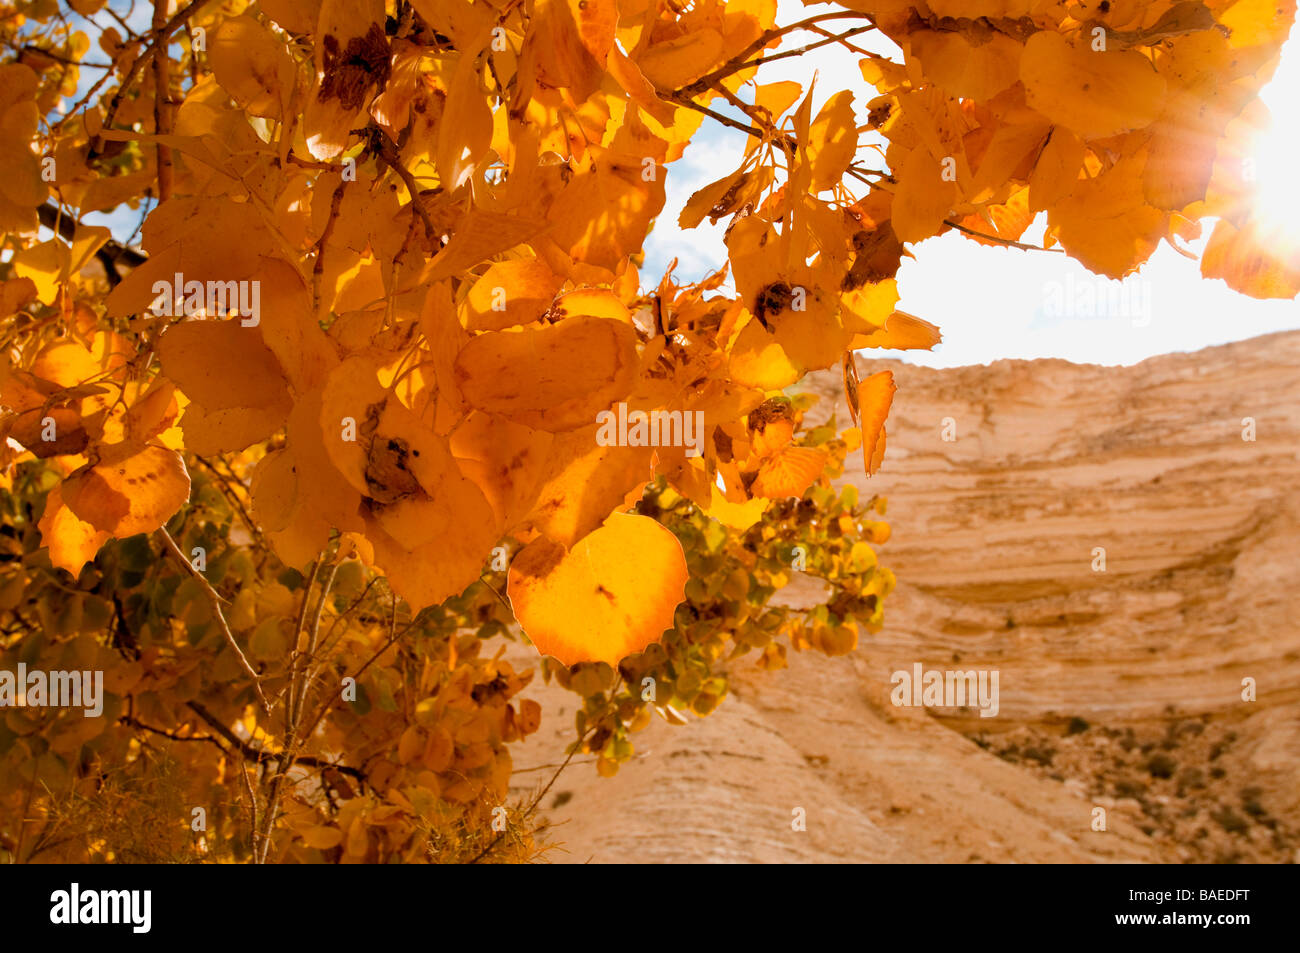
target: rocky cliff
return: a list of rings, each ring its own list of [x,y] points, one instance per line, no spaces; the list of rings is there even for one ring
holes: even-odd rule
[[[1298,331],[1117,368],[1044,360],[938,370],[862,360],[863,371],[891,368],[898,381],[884,470],[867,481],[858,463],[845,477],[888,499],[893,536],[880,553],[901,584],[887,603],[885,626],[846,658],[794,657],[790,669],[770,676],[738,668],[735,694],[716,714],[685,729],[656,724],[638,737],[641,756],[610,781],[597,778],[589,764],[568,768],[543,801],[559,861],[1295,861],[1300,842],[1300,585],[1300,347]],[[891,673],[926,668],[999,672],[998,716],[981,718],[975,709],[899,708],[890,703]],[[541,741],[521,756],[521,768],[553,762],[572,715],[572,695],[538,689],[547,713]],[[837,375],[811,380],[826,410],[844,407]],[[817,599],[815,579],[788,589],[792,599]],[[518,774],[521,795],[549,769]],[[1106,809],[1106,832],[1092,830],[1097,807]],[[807,831],[791,830],[796,808],[806,813]]]

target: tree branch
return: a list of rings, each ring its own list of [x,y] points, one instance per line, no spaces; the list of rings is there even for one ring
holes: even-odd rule
[[[413,175],[402,162],[395,143],[388,137],[387,132],[375,123],[365,130],[381,159],[398,174],[410,194],[412,210],[417,214],[423,223],[428,241],[433,242],[437,236],[437,229],[421,200],[421,190]]]
[[[242,754],[247,760],[260,764],[269,760],[273,755],[239,738],[209,710],[198,701],[189,701],[186,705],[216,732]],[[362,781],[366,780],[365,772],[357,768],[310,756],[298,757],[296,764],[319,768],[331,768]],[[198,736],[192,738],[178,738],[174,740],[200,740]],[[138,726],[153,731],[159,731],[142,724]],[[202,740],[216,740],[209,737]]]
[[[167,49],[169,40],[160,33],[166,26],[165,16],[167,7],[167,0],[154,0],[153,18],[152,22],[155,33],[160,36],[162,47],[160,51],[156,49],[152,59],[154,82],[154,119],[155,133],[160,137],[171,133],[170,70],[170,59]],[[158,189],[159,202],[165,201],[172,195],[173,173],[172,149],[160,141],[156,144]]]
[[[690,94],[703,91],[719,80],[758,63],[747,62],[750,57],[764,49],[773,41],[788,33],[827,21],[850,18],[867,19],[872,25],[847,32],[844,37],[876,28],[870,15],[855,11],[838,11],[818,14],[785,26],[767,30],[742,51],[721,67],[677,91]],[[816,47],[832,41],[819,41]],[[767,62],[776,57],[767,57]],[[788,54],[777,55],[783,57]]]
[[[117,264],[124,264],[132,268],[137,267],[147,261],[148,257],[144,252],[110,239],[97,253],[97,257],[104,266],[111,285],[115,285],[122,279],[116,268]],[[59,208],[51,202],[47,202],[37,208],[40,224],[54,231],[63,239],[70,242],[74,240],[77,224],[71,217],[62,214]]]
[[[161,40],[165,48],[173,31],[179,26],[187,22],[191,16],[211,0],[193,0],[160,26],[155,24],[149,33],[145,48],[132,64],[109,103],[103,122],[104,127],[111,127],[126,92],[134,82],[145,61],[157,54],[156,44]],[[100,141],[96,136],[91,142],[90,158],[99,153]]]

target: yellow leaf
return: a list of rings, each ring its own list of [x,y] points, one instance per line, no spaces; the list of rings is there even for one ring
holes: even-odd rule
[[[848,91],[841,91],[832,96],[823,106],[811,126],[807,151],[812,163],[811,193],[817,193],[831,188],[839,183],[853,160],[857,147],[857,133],[852,104],[854,95]]]
[[[165,373],[191,401],[180,421],[189,449],[205,455],[246,448],[282,426],[292,406],[291,396],[275,355],[266,347],[258,328],[243,327],[238,320],[193,320],[171,325],[158,342],[158,353]]]
[[[41,204],[49,194],[49,184],[42,180],[40,159],[30,149],[30,144],[35,135],[39,120],[38,108],[35,102],[23,101],[0,109],[0,195],[17,206],[35,206]]]
[[[512,326],[528,324],[536,320],[551,307],[562,282],[542,261],[524,259],[493,263],[471,287],[463,309],[464,326],[472,331],[498,330]]]
[[[223,21],[211,39],[207,53],[208,60],[217,79],[237,103],[253,115],[279,118],[293,86],[296,68],[282,41],[251,16],[244,14]]]
[[[486,332],[470,340],[457,357],[455,365],[456,380],[466,400],[474,407],[537,429],[558,432],[596,423],[598,412],[630,393],[637,366],[635,329],[613,318],[573,317],[551,326]]]
[[[461,471],[478,485],[491,505],[502,533],[507,533],[527,515],[537,499],[549,461],[549,452],[555,437],[548,432],[536,430],[487,413],[471,411],[451,436],[451,450]]]
[[[899,299],[897,281],[891,278],[875,283],[868,283],[859,288],[844,292],[841,296],[841,306],[842,322],[845,328],[860,335],[873,333],[882,330],[895,312],[895,307]]]
[[[884,327],[870,333],[856,335],[852,343],[852,349],[876,348],[897,349],[931,349],[943,339],[938,326],[902,311],[894,311],[889,317]]]
[[[855,394],[849,400],[855,419],[860,420],[865,471],[870,476],[877,472],[883,458],[885,437],[884,426],[897,388],[891,371],[885,370],[872,375],[857,385]]]
[[[324,826],[312,826],[298,831],[298,835],[306,846],[316,849],[328,850],[338,846],[343,840],[343,833],[339,828]]]
[[[491,144],[493,123],[491,107],[480,89],[478,53],[491,35],[484,33],[479,40],[461,54],[451,81],[438,134],[436,159],[442,187],[450,191],[459,187]]]
[[[802,91],[801,84],[791,80],[785,80],[756,86],[754,97],[755,105],[763,109],[767,110],[772,119],[779,119],[795,102]]]
[[[1148,58],[1136,51],[1095,51],[1088,45],[1073,45],[1060,34],[1050,30],[1041,30],[1032,34],[1026,44],[1020,66],[1020,77],[1024,85],[1028,104],[1056,124],[1065,126],[1085,138],[1101,138],[1148,126],[1161,112],[1167,84]]]
[[[515,558],[509,571],[508,594],[521,626],[541,654],[550,655],[569,666],[584,661],[604,661],[615,667],[624,656],[640,651],[659,638],[672,624],[676,606],[683,600],[688,573],[681,545],[672,533],[649,517],[616,513],[567,553],[561,545],[543,537],[526,546]]]
[[[733,195],[744,182],[747,173],[739,170],[710,184],[692,194],[679,215],[678,224],[679,228],[695,228],[712,209],[726,204],[726,196]]]
[[[1121,158],[1113,167],[1092,178],[1079,181],[1069,197],[1047,212],[1050,230],[1069,254],[1094,272],[1115,279],[1122,279],[1148,259],[1167,232],[1168,214],[1146,204],[1142,178],[1144,153]]]
[[[712,69],[719,60],[723,51],[723,38],[715,29],[705,28],[650,45],[636,58],[637,65],[648,80],[661,90],[676,90],[696,80]]]
[[[1256,298],[1295,298],[1300,292],[1300,266],[1294,256],[1287,257],[1286,249],[1291,247],[1283,237],[1270,237],[1256,222],[1248,221],[1239,229],[1226,219],[1220,219],[1216,224],[1202,257],[1201,272],[1204,277],[1223,279],[1232,289]]]
[[[1069,196],[1076,186],[1082,169],[1086,150],[1082,140],[1067,128],[1058,125],[1051,130],[1047,141],[1030,176],[1029,185],[1029,209],[1035,212],[1044,210],[1055,205]]]
[[[450,240],[444,248],[423,267],[420,284],[432,284],[462,273],[486,260],[530,239],[544,228],[545,222],[514,215],[476,209],[472,209],[460,219]]]
[[[88,465],[70,476],[63,484],[63,499],[78,518],[117,538],[150,532],[162,525],[189,499],[190,479],[180,454],[160,447],[148,447],[139,453],[120,462]]]
[[[44,513],[38,525],[43,544],[48,548],[51,563],[55,566],[66,570],[75,577],[111,537],[109,532],[97,529],[91,524],[81,519],[66,506],[62,498],[61,488],[57,486],[47,495]]]
[[[51,240],[30,246],[14,254],[12,260],[14,273],[19,277],[29,279],[35,283],[40,300],[47,304],[53,304],[59,291],[68,260],[68,249],[57,240]]]
[[[275,616],[266,619],[257,625],[249,639],[249,651],[253,658],[259,661],[272,661],[284,659],[289,649],[289,638],[283,627],[283,617]]]
[[[751,318],[742,328],[731,349],[729,360],[729,372],[732,380],[740,384],[767,390],[782,389],[794,383],[802,377],[804,370],[790,359],[773,334],[764,328],[758,321]]]
[[[599,445],[596,436],[598,428],[594,425],[555,436],[540,489],[527,521],[535,528],[566,546],[571,546],[599,526],[614,507],[652,478],[650,448]]]
[[[715,484],[712,488],[712,499],[706,510],[707,514],[725,525],[742,532],[748,529],[759,521],[770,505],[770,500],[765,498],[754,498],[741,503],[735,503],[728,501],[720,489]]]
[[[945,166],[923,145],[918,145],[907,153],[897,171],[898,183],[892,208],[892,227],[901,242],[919,242],[938,233],[958,197],[956,181],[945,175]]]
[[[953,96],[964,99],[989,100],[1019,80],[1020,60],[1023,48],[1020,42],[1003,33],[987,30],[977,38],[969,38],[957,32],[919,29],[908,37],[912,54],[921,61],[926,75]]]

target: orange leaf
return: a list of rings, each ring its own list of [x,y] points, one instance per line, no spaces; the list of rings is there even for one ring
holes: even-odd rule
[[[450,448],[461,471],[479,486],[496,515],[497,523],[503,532],[508,532],[526,515],[536,501],[549,460],[549,452],[555,437],[544,431],[539,431],[478,411],[472,411],[451,436]]]
[[[547,327],[486,332],[470,340],[456,358],[455,373],[465,399],[473,406],[537,429],[560,432],[595,423],[597,413],[629,394],[637,366],[636,333],[632,326],[610,318],[575,317]]]
[[[78,518],[117,538],[153,531],[170,519],[189,497],[190,479],[181,456],[174,451],[159,447],[147,447],[141,452],[118,463],[103,463],[85,467],[70,476],[63,485],[63,499]]]
[[[884,433],[884,424],[890,410],[894,394],[897,388],[891,371],[885,370],[872,375],[857,385],[856,402],[861,424],[864,465],[869,476],[876,473],[883,458],[885,438]]]
[[[682,546],[670,531],[646,516],[616,513],[566,553],[561,545],[543,537],[526,546],[513,560],[508,576],[508,594],[521,626],[541,654],[553,656],[567,666],[584,661],[605,661],[615,667],[624,656],[643,650],[672,626],[676,606],[682,601],[688,574]]]
[[[465,326],[472,331],[498,330],[512,326],[530,324],[549,309],[562,282],[542,261],[524,259],[494,263],[471,287],[463,308]]]
[[[852,343],[853,350],[867,348],[910,349],[931,349],[943,339],[938,326],[903,311],[895,311],[889,317],[884,327],[871,333],[856,335]]]
[[[765,458],[759,467],[757,476],[750,488],[751,494],[755,497],[778,499],[801,496],[823,471],[827,460],[827,453],[815,448],[788,446]]]
[[[94,558],[101,546],[111,538],[108,532],[99,530],[80,518],[67,507],[63,500],[60,487],[56,486],[47,496],[44,513],[38,525],[42,540],[48,548],[51,564],[77,576],[86,563]]]
[[[165,372],[190,400],[180,423],[189,449],[204,455],[243,449],[271,434],[283,424],[293,404],[275,354],[266,346],[258,329],[243,326],[235,320],[192,321],[174,324],[162,335],[157,349]]]
[[[869,460],[867,463],[867,472],[869,476],[875,474],[879,469],[882,463],[886,448],[886,428],[882,425],[880,429],[878,438],[875,444]]]
[[[1061,34],[1048,30],[1039,30],[1026,43],[1020,65],[1020,75],[1028,104],[1054,122],[1067,127],[1085,138],[1101,138],[1148,126],[1159,115],[1166,94],[1166,81],[1154,68],[1147,57],[1136,51],[1094,51],[1089,45],[1073,46]]]
[[[651,467],[652,449],[639,447],[601,446],[596,439],[597,429],[595,425],[556,436],[548,457],[540,491],[528,519],[535,528],[569,547],[598,527],[613,508],[630,493],[643,486],[653,475]]]
[[[1294,298],[1300,291],[1300,268],[1293,256],[1288,261],[1285,242],[1270,241],[1255,222],[1247,222],[1239,229],[1226,219],[1220,219],[1215,226],[1201,261],[1202,275],[1207,278],[1220,278],[1236,291],[1258,298]]]

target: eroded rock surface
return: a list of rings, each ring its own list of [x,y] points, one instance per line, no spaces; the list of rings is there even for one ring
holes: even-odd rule
[[[794,657],[789,670],[768,676],[739,664],[734,695],[713,716],[681,729],[657,723],[637,737],[639,757],[611,780],[599,779],[589,764],[569,768],[543,800],[558,849],[552,861],[1018,861],[1295,861],[1300,844],[1300,623],[1300,333],[1284,333],[1117,369],[1052,360],[933,370],[886,362],[862,363],[864,371],[892,367],[898,382],[884,469],[868,481],[858,460],[845,477],[888,498],[893,535],[880,556],[901,578],[883,627],[847,658]],[[927,668],[999,671],[1000,713],[899,708],[889,703],[890,674],[920,662]],[[573,696],[539,687],[547,713],[540,738],[520,752],[520,767],[557,761],[571,727]],[[838,375],[822,374],[810,382],[830,407],[843,407]],[[818,599],[815,579],[787,590],[791,599]],[[1097,806],[1107,809],[1107,832],[1090,829]],[[807,831],[791,831],[793,809],[806,810]],[[550,771],[519,774],[519,793]],[[1256,680],[1257,701],[1242,701],[1245,678]]]

